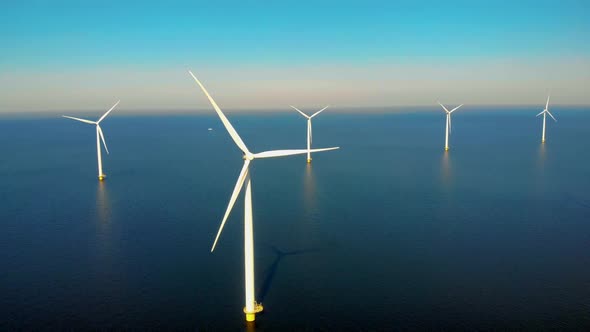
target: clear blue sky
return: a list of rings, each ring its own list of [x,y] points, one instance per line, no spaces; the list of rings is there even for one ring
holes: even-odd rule
[[[390,70],[392,75],[406,68],[431,68],[436,72],[437,65],[467,73],[483,66],[496,66],[508,62],[515,66],[534,64],[527,73],[517,72],[516,80],[530,74],[530,82],[538,78],[535,73],[542,68],[554,69],[553,79],[560,81],[558,90],[567,90],[565,71],[572,74],[572,81],[578,84],[588,81],[590,50],[590,1],[497,1],[489,5],[479,1],[452,2],[372,1],[366,2],[320,1],[219,1],[182,3],[171,1],[154,4],[138,2],[112,2],[17,1],[0,4],[0,90],[10,90],[10,95],[0,93],[0,111],[12,109],[60,108],[64,105],[43,94],[43,84],[53,85],[51,78],[68,76],[62,83],[70,90],[78,87],[80,93],[96,88],[105,99],[110,93],[124,100],[127,93],[138,108],[143,106],[139,87],[154,73],[154,78],[164,83],[161,104],[153,94],[158,90],[150,82],[150,105],[189,108],[189,96],[181,93],[177,104],[170,94],[174,83],[182,90],[188,82],[183,78],[175,83],[173,72],[191,68],[199,73],[206,69],[204,82],[213,80],[216,88],[230,87],[227,92],[217,91],[213,95],[224,94],[231,106],[247,105],[273,108],[283,103],[283,99],[263,103],[264,93],[251,87],[253,95],[246,98],[231,92],[240,84],[266,86],[283,83],[289,86],[303,105],[321,103],[319,96],[306,95],[306,88],[288,80],[290,74],[294,81],[309,86],[319,71],[333,76],[339,72],[355,72],[364,83],[371,82],[371,72],[376,74],[376,83],[403,84],[399,77],[390,82],[382,74]],[[134,82],[139,86],[132,89],[117,83],[111,92],[105,72],[115,72],[127,77],[134,72],[143,72]],[[369,91],[360,91],[358,99],[342,100],[352,106],[379,104],[399,104],[381,95],[375,104]],[[89,95],[87,103],[80,96],[71,107],[92,108],[100,101]],[[469,86],[476,79],[455,78],[454,84]],[[33,101],[26,99],[28,86],[41,96]],[[577,92],[569,96],[579,103],[588,103],[586,98]],[[430,99],[421,103],[419,95],[401,104],[428,104]],[[337,85],[327,94],[330,99],[337,99]],[[425,99],[436,93],[436,86],[424,93]],[[508,99],[517,103],[536,102],[536,94],[533,100]],[[80,88],[85,79],[91,81],[88,88]],[[548,83],[540,95],[544,95],[553,83]],[[49,90],[59,94],[59,89],[53,86]],[[412,80],[412,70],[404,72]],[[324,89],[329,82],[319,80]],[[115,74],[112,79],[122,82]],[[510,80],[509,74],[501,80]]]

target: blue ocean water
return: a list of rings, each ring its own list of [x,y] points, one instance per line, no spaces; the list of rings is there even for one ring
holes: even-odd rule
[[[316,154],[310,166],[302,156],[254,161],[252,166],[257,298],[265,307],[254,328],[243,323],[243,198],[238,199],[215,253],[209,251],[242,164],[241,154],[213,112],[209,115],[131,116],[114,113],[102,123],[111,155],[103,154],[106,182],[97,182],[95,136],[93,127],[62,118],[6,118],[0,120],[0,295],[0,330],[126,329],[299,331],[304,330],[590,330],[590,189],[590,112],[586,109],[551,109],[559,122],[548,121],[547,144],[540,144],[541,121],[536,108],[463,109],[454,112],[450,152],[443,152],[445,115],[439,110],[393,114],[346,114],[330,109],[314,119],[314,147],[341,146],[340,150]],[[267,114],[227,114],[251,151],[305,147],[306,122],[295,111]]]

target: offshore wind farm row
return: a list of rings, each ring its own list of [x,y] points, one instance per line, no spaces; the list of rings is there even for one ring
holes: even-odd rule
[[[63,117],[90,124],[96,125],[96,144],[97,148],[98,176],[100,181],[104,180],[107,175],[103,173],[102,164],[102,157],[100,144],[101,140],[107,154],[109,154],[104,135],[100,126],[100,122],[105,119],[108,115],[120,103],[120,99],[105,113],[96,121],[94,121],[63,115]],[[289,105],[307,120],[307,128],[306,137],[307,147],[304,152],[290,153],[293,154],[307,154],[307,162],[312,163],[311,153],[324,151],[326,150],[315,150],[310,148],[313,140],[312,127],[312,119],[328,108],[329,105],[310,115],[308,115],[293,105]],[[464,106],[462,104],[450,110],[439,101],[438,103],[443,109],[446,115],[445,128],[445,138],[444,151],[450,150],[449,139],[452,133],[452,113]],[[550,96],[548,96],[545,107],[536,117],[543,115],[541,141],[544,144],[546,140],[546,116],[548,115],[556,122],[555,118],[549,111],[549,104]],[[205,92],[211,103],[216,110],[219,109],[217,105],[207,92]],[[190,74],[204,91],[206,91],[203,85],[197,79],[191,71]],[[222,119],[224,125],[227,120],[224,115]]]
[[[313,136],[312,119],[328,108],[328,105],[310,115],[307,114],[295,106],[289,106],[305,118],[307,123],[306,138],[306,149],[274,150],[255,153],[251,152],[231,123],[205,87],[193,73],[189,71],[190,75],[205,95],[233,141],[242,153],[244,162],[233,190],[230,199],[218,230],[211,247],[211,252],[214,251],[238,197],[243,190],[244,194],[244,257],[245,305],[243,310],[247,321],[254,321],[257,314],[263,311],[263,305],[255,300],[255,290],[254,230],[253,225],[252,184],[250,174],[250,166],[253,160],[260,159],[282,157],[294,155],[306,155],[308,164],[312,161],[311,154],[339,149],[339,147],[317,148],[312,148]],[[96,121],[63,115],[67,118],[88,124],[95,125],[98,171],[99,182],[105,180],[106,176],[103,171],[102,160],[102,145],[107,153],[109,153],[103,131],[100,125],[103,120],[119,105],[120,101],[118,101]],[[450,148],[449,138],[452,132],[452,114],[464,105],[462,104],[449,110],[446,106],[438,102],[446,114],[445,129],[445,138],[444,149],[447,154]],[[537,116],[543,116],[542,135],[541,143],[545,143],[546,118],[547,114],[556,121],[554,117],[549,111],[549,96],[544,109]]]

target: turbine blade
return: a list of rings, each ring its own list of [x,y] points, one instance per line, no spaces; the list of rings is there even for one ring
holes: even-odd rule
[[[448,112],[451,113],[453,112],[462,106],[464,105],[462,104],[456,107],[450,111]]]
[[[103,119],[107,117],[107,116],[120,102],[120,100],[119,100],[96,122],[99,123],[103,120]]]
[[[63,117],[75,120],[86,123],[91,124],[96,124],[96,122],[88,120],[77,118],[69,116],[62,115],[62,117]]]
[[[546,104],[546,108],[544,109],[548,110],[548,106],[550,98],[550,96],[549,94],[547,100]]]
[[[537,117],[541,115],[546,111],[544,110],[542,111],[536,115]]]
[[[211,252],[213,252],[215,248],[221,233],[228,218],[235,202],[243,186],[246,176],[247,178],[250,160],[246,159],[235,186],[233,191],[221,224],[211,249]]]
[[[289,106],[291,107],[297,111],[306,118],[308,119],[311,117],[307,115],[300,110],[295,107],[291,105]]]
[[[291,150],[277,150],[267,151],[259,153],[253,154],[254,158],[265,158],[280,157],[301,154],[305,154],[309,151],[304,149],[295,149]],[[311,152],[319,152],[332,150],[339,149],[339,147],[334,147],[330,148],[312,149],[309,150]]]
[[[339,147],[331,147],[329,148],[323,148],[315,149],[311,149],[310,152],[318,152],[334,150],[339,149]]]
[[[217,104],[202,84],[191,71],[188,71],[205,94],[214,108],[225,127],[228,132],[236,144],[242,152],[246,154],[250,154],[250,153],[246,146],[238,134],[229,121],[218,106]]]
[[[319,114],[323,111],[329,107],[329,105],[326,106],[309,117],[312,118]]]
[[[557,121],[549,111],[547,109],[547,114],[549,114],[554,121],[557,122]]]
[[[310,120],[309,123],[309,129],[310,141],[310,145],[312,142],[313,138],[312,129],[312,125]]]
[[[444,109],[446,113],[449,113],[448,109],[441,103],[440,102],[439,100],[438,104]]]
[[[101,139],[107,153],[108,155],[109,153],[109,151],[107,146],[106,143],[103,132],[102,131],[101,127],[97,124],[97,128],[99,132],[99,135]]]

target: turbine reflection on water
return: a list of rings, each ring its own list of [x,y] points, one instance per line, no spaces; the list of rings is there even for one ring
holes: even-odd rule
[[[546,158],[546,150],[545,145],[547,144],[540,144],[538,150],[537,166],[540,168],[544,168],[544,166]]]
[[[444,152],[442,155],[441,162],[441,181],[442,185],[445,190],[445,191],[449,191],[452,183],[452,166],[450,158],[450,154],[448,152]]]
[[[547,158],[546,144],[540,143],[538,148],[535,166],[536,178],[534,185],[538,194],[541,194],[545,192],[545,185],[546,181],[545,176],[546,158]]]
[[[104,181],[98,181],[96,195],[96,213],[95,211],[96,237],[94,243],[94,248],[97,264],[95,264],[97,281],[100,284],[112,278],[113,268],[113,250],[112,227],[111,219],[112,217],[110,200],[108,195],[108,191]]]
[[[317,197],[315,177],[314,176],[312,166],[308,163],[306,166],[304,177],[304,184],[303,193],[304,195],[303,200],[305,215],[311,219],[315,220],[317,215]]]
[[[104,181],[98,181],[97,191],[96,196],[96,211],[97,221],[102,234],[105,230],[106,231],[111,221],[111,211],[110,202],[108,196],[108,192]]]
[[[303,178],[303,196],[302,201],[303,205],[303,209],[300,215],[300,221],[298,221],[300,232],[300,245],[307,247],[314,246],[319,240],[320,224],[320,216],[318,202],[317,184],[314,172],[311,164],[307,163],[305,167]]]

